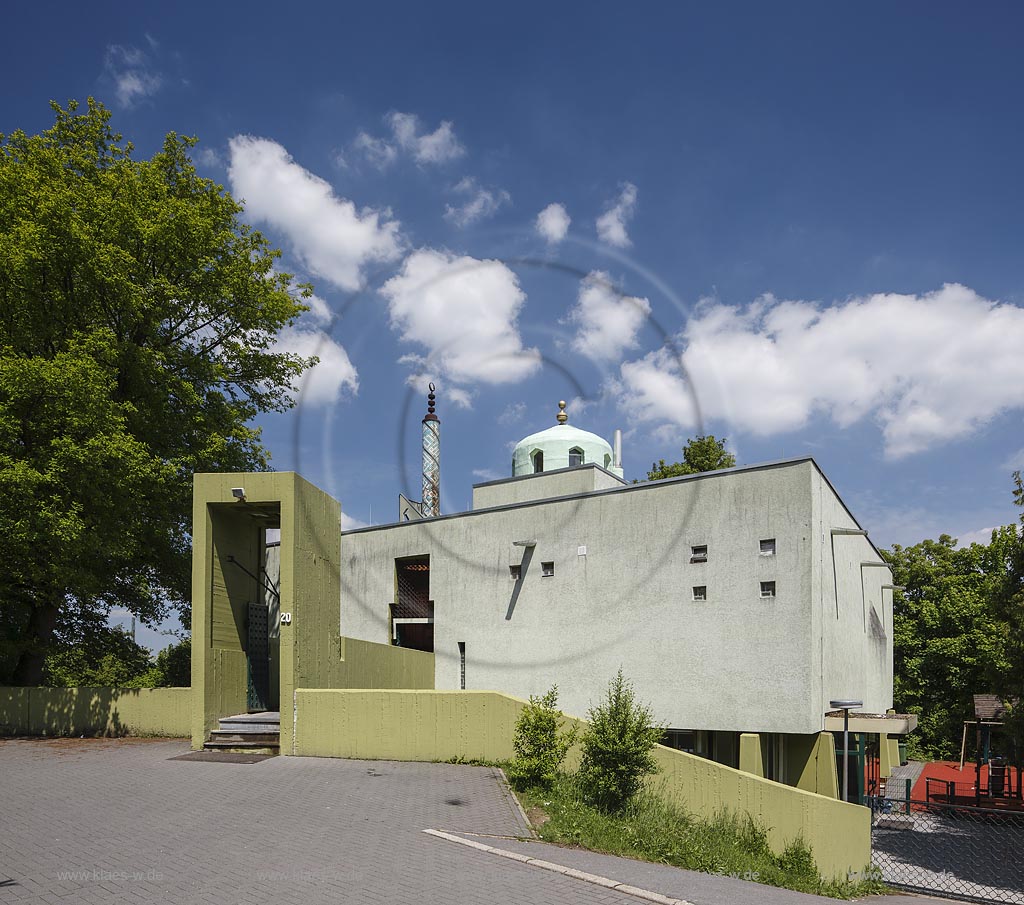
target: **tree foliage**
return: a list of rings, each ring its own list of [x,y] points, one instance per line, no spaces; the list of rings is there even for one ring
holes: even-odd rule
[[[122,688],[187,687],[191,684],[190,665],[190,639],[186,638],[160,651],[154,661],[149,650],[136,642],[123,628],[117,626],[91,632],[78,644],[54,650],[46,657],[43,679],[45,685],[56,687],[118,687]]]
[[[963,720],[973,718],[973,694],[993,692],[1009,667],[1006,620],[996,603],[1004,588],[1010,564],[1020,541],[1014,526],[995,529],[990,543],[957,548],[955,539],[947,535],[909,547],[895,546],[882,554],[892,567],[895,584],[906,590],[894,592],[894,700],[897,710],[919,714],[918,730],[911,738],[916,755],[944,759],[959,758]]]
[[[589,725],[583,734],[581,760],[578,776],[583,797],[590,804],[605,812],[617,812],[639,791],[646,776],[657,773],[658,767],[650,751],[662,738],[664,728],[654,723],[651,711],[636,700],[634,690],[620,669],[609,685],[603,701],[588,712]]]
[[[736,463],[735,456],[728,452],[726,448],[727,438],[718,439],[712,434],[690,439],[683,449],[683,461],[667,464],[663,458],[651,468],[647,475],[647,480],[653,480],[688,475],[734,467]]]
[[[1017,506],[1021,507],[1020,526],[1016,533],[1016,543],[1012,545],[1005,580],[996,600],[997,610],[1005,625],[1005,667],[994,683],[994,691],[1009,705],[1004,730],[1011,744],[1011,755],[1018,772],[1018,784],[1024,767],[1024,481],[1019,471],[1014,473],[1013,497]]]
[[[540,697],[531,695],[528,704],[523,709],[516,723],[513,744],[515,758],[508,766],[507,772],[510,780],[516,788],[549,788],[576,738],[576,728],[565,731],[561,712],[557,709],[557,685]]]
[[[153,158],[140,161],[110,126],[110,112],[90,99],[86,112],[54,104],[55,124],[40,134],[0,134],[0,530],[5,540],[0,580],[0,683],[35,684],[41,679],[45,655],[55,636],[67,642],[103,628],[105,613],[116,604],[153,623],[175,608],[187,623],[190,498],[193,472],[264,470],[268,459],[251,420],[258,413],[289,408],[295,379],[311,362],[277,348],[279,332],[300,314],[309,289],[273,269],[277,251],[239,219],[243,207],[218,185],[198,176],[188,155],[195,140],[169,133]]]

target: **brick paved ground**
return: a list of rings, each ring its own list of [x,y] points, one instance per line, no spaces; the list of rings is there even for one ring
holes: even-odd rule
[[[742,879],[702,873],[620,857],[533,841],[519,841],[512,839],[485,839],[469,833],[460,833],[464,838],[484,842],[497,848],[522,854],[586,872],[615,879],[623,883],[655,891],[664,895],[697,903],[727,903],[733,905],[835,905],[838,900],[769,887]],[[870,898],[870,905],[957,905],[948,899],[889,895]]]
[[[400,903],[460,905],[467,903],[638,904],[638,899],[422,834],[425,827],[475,834],[518,835],[524,832],[520,817],[491,769],[461,766],[277,757],[252,765],[171,761],[188,748],[185,742],[162,740],[0,741],[0,903],[63,905],[117,902],[168,903]],[[683,886],[657,891],[684,896],[699,905],[735,902],[734,890]],[[608,858],[598,871],[629,882],[636,863]],[[786,892],[777,902],[806,902],[808,898]]]

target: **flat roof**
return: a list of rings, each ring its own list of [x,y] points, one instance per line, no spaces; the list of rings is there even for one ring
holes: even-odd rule
[[[663,486],[703,480],[718,480],[737,474],[791,467],[807,463],[811,464],[827,484],[857,528],[863,530],[861,525],[813,457],[807,455],[797,457],[729,468],[688,475],[635,483],[626,483],[621,487],[615,487],[487,507],[408,521],[400,521],[342,531],[342,535],[352,535],[385,530],[392,530],[448,520],[473,517],[560,502],[592,498],[608,495],[650,491]],[[882,559],[877,547],[868,535],[864,535],[876,554]],[[531,475],[498,480],[490,483],[499,483],[535,476]],[[538,475],[551,474],[571,469],[559,469]]]
[[[624,485],[629,483],[620,476],[615,474],[597,463],[590,462],[582,465],[572,466],[546,471],[514,476],[473,484],[473,489],[493,486],[548,476],[580,471],[587,469],[596,469],[608,475]]]

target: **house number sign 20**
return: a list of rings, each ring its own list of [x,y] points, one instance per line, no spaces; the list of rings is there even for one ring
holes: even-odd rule
[[[288,612],[283,612],[280,617],[281,624],[291,624],[292,620],[292,613]]]

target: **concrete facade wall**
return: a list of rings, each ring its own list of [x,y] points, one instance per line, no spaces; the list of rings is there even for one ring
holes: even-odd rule
[[[893,602],[891,590],[882,590],[882,585],[893,583],[889,568],[860,565],[882,561],[867,536],[831,533],[833,528],[855,530],[860,527],[821,473],[815,470],[813,486],[816,531],[814,536],[813,597],[812,617],[819,648],[816,654],[816,671],[819,675],[817,707],[821,715],[830,710],[829,701],[837,699],[858,699],[864,701],[863,712],[884,713],[892,707],[893,661]]]
[[[109,688],[59,688],[30,687],[26,688],[0,688],[0,734],[56,736],[77,735],[145,735],[175,737],[189,736],[191,711],[191,690],[187,688],[155,688],[131,689]]]
[[[583,716],[621,665],[659,721],[673,728],[811,733],[821,730],[819,675],[814,669],[812,611],[812,488],[816,467],[808,461],[638,485],[565,499],[343,534],[342,543],[342,622],[346,635],[388,642],[388,604],[394,600],[394,559],[429,554],[438,689],[460,688],[459,641],[466,643],[466,688],[499,690],[525,698],[558,683],[563,710]],[[690,562],[691,545],[708,544],[708,562]],[[760,598],[760,581],[777,581],[777,597]],[[776,556],[760,556],[759,541],[776,538]],[[522,563],[522,581],[510,581],[509,565]],[[693,586],[707,587],[706,601],[692,600]],[[555,562],[555,576],[542,577],[542,562]],[[512,542],[536,539],[532,552]]]
[[[295,752],[300,755],[424,761],[442,761],[454,758],[493,760],[511,759],[515,722],[525,702],[506,695],[488,692],[297,690]],[[769,781],[693,755],[658,746],[653,752],[660,771],[649,783],[656,792],[701,816],[711,817],[724,809],[748,814],[767,828],[770,845],[779,853],[792,840],[801,836],[811,845],[819,870],[826,876],[845,877],[850,870],[862,870],[870,861],[870,810]],[[580,752],[577,745],[566,760],[569,768],[577,766]],[[585,726],[581,721],[567,719],[567,725]]]
[[[594,464],[510,478],[473,485],[473,510],[519,503],[624,486],[626,482],[605,469]]]

